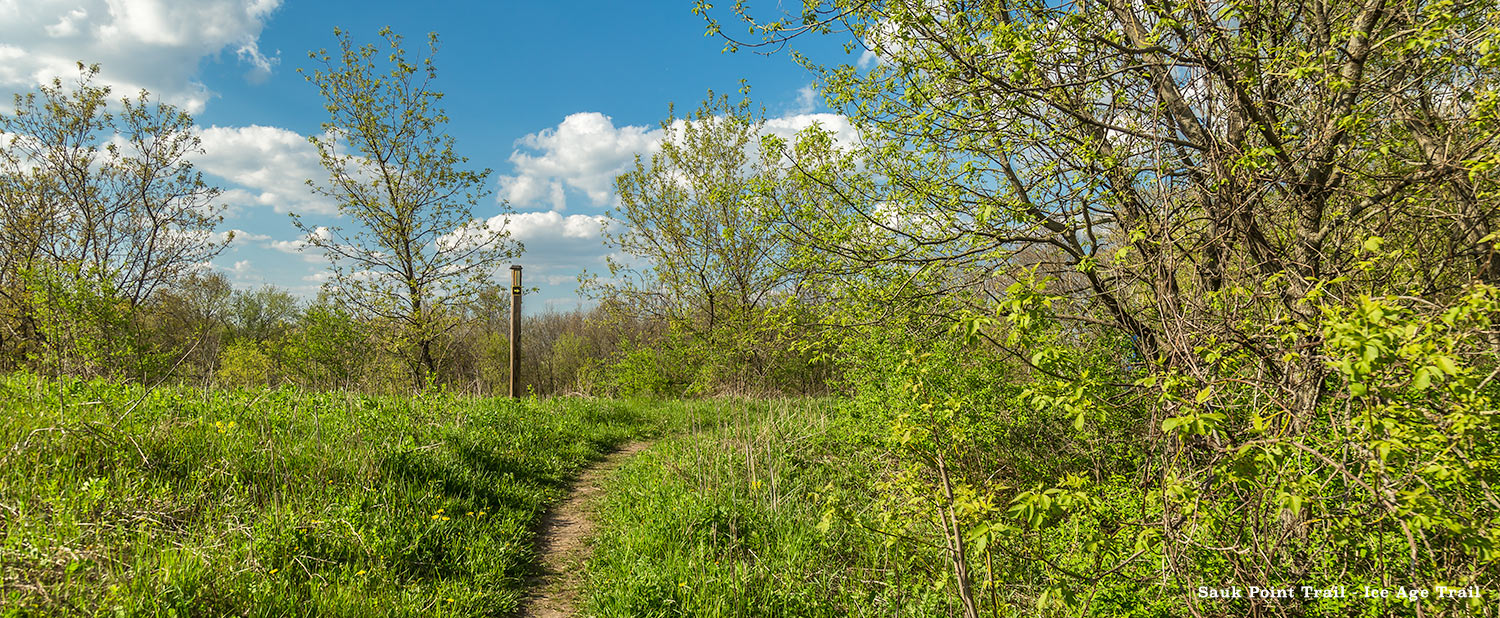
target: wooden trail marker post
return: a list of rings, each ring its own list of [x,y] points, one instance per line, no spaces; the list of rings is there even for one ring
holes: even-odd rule
[[[510,319],[510,361],[509,384],[509,396],[514,399],[519,397],[518,382],[518,377],[520,369],[520,348],[519,341],[520,337],[521,315],[522,280],[521,274],[522,268],[519,264],[510,266],[512,282],[511,290],[512,296]]]

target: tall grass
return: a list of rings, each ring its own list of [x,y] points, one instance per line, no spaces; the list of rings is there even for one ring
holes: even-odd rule
[[[948,601],[941,591],[903,583],[901,569],[941,569],[940,562],[903,564],[891,547],[909,541],[885,537],[864,529],[834,523],[831,509],[865,509],[849,488],[879,478],[881,465],[862,441],[857,419],[836,410],[833,401],[739,403],[696,433],[663,440],[624,465],[608,482],[600,509],[600,529],[587,570],[588,614],[603,617],[700,616],[949,616]]]
[[[514,611],[533,563],[532,530],[545,506],[563,496],[568,479],[593,457],[630,438],[657,432],[674,421],[650,406],[617,402],[472,400],[443,394],[410,398],[306,393],[291,389],[216,391],[50,380],[15,374],[0,378],[0,615],[246,616],[505,615]]]

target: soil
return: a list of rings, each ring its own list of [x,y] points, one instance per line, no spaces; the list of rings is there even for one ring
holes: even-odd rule
[[[519,616],[526,618],[562,618],[575,616],[578,612],[583,565],[589,554],[588,542],[595,527],[593,519],[595,503],[601,490],[601,482],[628,459],[648,446],[648,442],[636,442],[625,446],[584,470],[575,483],[566,499],[548,511],[543,517],[537,539],[537,552],[540,557],[542,572],[528,580],[529,593],[522,601]]]

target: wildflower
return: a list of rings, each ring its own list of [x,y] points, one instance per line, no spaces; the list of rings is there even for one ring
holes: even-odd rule
[[[360,570],[355,574],[358,575],[356,576],[365,574],[368,571],[364,570]]]
[[[451,598],[447,598],[447,602],[450,603],[454,603],[455,601],[455,599]]]
[[[445,512],[445,510],[441,508],[439,509],[438,509],[437,513],[441,513]]]
[[[279,571],[279,568],[276,568],[269,571],[269,574],[273,574],[273,575]]]
[[[446,516],[444,516],[441,518],[443,521],[447,521],[451,519],[450,518]]]
[[[435,520],[439,518],[441,516],[439,515],[435,514],[430,517]]]
[[[472,511],[467,512],[468,517],[469,516],[473,516],[474,514],[473,510]]]

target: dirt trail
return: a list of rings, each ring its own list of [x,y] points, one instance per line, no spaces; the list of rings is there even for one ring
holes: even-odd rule
[[[595,528],[592,509],[600,491],[601,481],[631,457],[648,446],[649,442],[635,442],[625,446],[584,470],[573,486],[568,497],[544,515],[537,538],[537,551],[542,561],[543,573],[528,580],[528,594],[522,601],[519,616],[526,618],[565,618],[577,615],[583,563],[590,553],[586,542]]]

